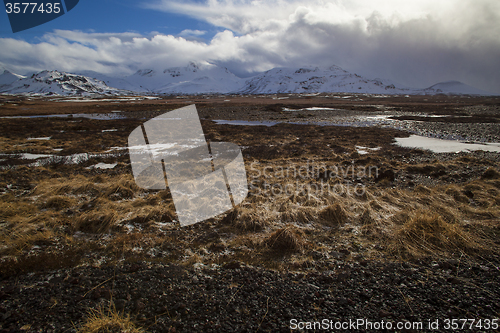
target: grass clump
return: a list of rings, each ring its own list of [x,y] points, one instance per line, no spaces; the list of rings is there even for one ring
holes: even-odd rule
[[[221,221],[221,223],[232,226],[233,227],[240,231],[247,231],[256,232],[261,231],[266,228],[269,224],[266,219],[262,214],[258,214],[254,209],[243,208],[239,207],[234,207]]]
[[[291,252],[302,251],[305,246],[305,241],[304,241],[302,232],[293,226],[289,225],[279,229],[272,233],[266,240],[266,245],[275,250],[286,252]]]
[[[366,236],[373,239],[378,239],[384,236],[386,233],[388,222],[381,218],[376,216],[372,209],[368,206],[358,218],[362,233]]]
[[[500,179],[500,173],[495,169],[491,167],[484,172],[481,178],[486,179]]]
[[[268,224],[264,218],[259,214],[255,212],[245,211],[239,215],[234,222],[234,226],[240,230],[247,231],[254,231],[254,232],[263,230]]]
[[[136,223],[146,225],[154,221],[159,222],[172,222],[175,216],[175,209],[172,209],[168,206],[149,206],[149,205],[135,210],[133,217],[125,221],[132,223]]]
[[[55,195],[57,196],[51,196],[44,202],[40,205],[41,210],[42,209],[51,209],[60,210],[69,208],[75,205],[76,205],[76,200],[73,198],[65,196]]]
[[[393,253],[403,257],[420,257],[424,255],[431,255],[450,254],[458,252],[469,254],[479,251],[483,249],[478,238],[464,230],[459,224],[446,222],[439,214],[433,214],[423,211],[417,211],[402,225],[397,229],[391,237],[391,243],[389,247]]]
[[[294,207],[286,211],[281,213],[281,220],[284,222],[292,222],[309,223],[315,220],[316,219],[314,213],[316,209],[315,208],[307,207],[302,207],[298,206],[300,207]]]
[[[139,333],[146,332],[141,328],[137,327],[130,318],[130,315],[125,315],[117,311],[114,306],[110,306],[108,310],[101,307],[96,310],[91,309],[88,315],[86,322],[78,329],[77,333]]]
[[[104,233],[108,232],[110,228],[114,225],[117,220],[116,213],[110,211],[101,213],[101,212],[91,211],[81,215],[81,216],[77,218],[73,226],[76,231],[79,231],[91,233]]]
[[[335,203],[325,208],[319,212],[319,216],[322,221],[329,226],[339,226],[345,224],[348,220],[348,215],[344,208],[338,203]]]
[[[37,210],[35,206],[29,202],[19,201],[4,201],[0,199],[0,221],[5,219],[5,220],[12,217],[29,216],[36,214]]]

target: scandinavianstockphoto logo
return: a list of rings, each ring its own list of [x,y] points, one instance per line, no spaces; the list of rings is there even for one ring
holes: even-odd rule
[[[41,1],[18,2],[10,0],[4,0],[5,7],[13,33],[15,33],[38,26],[53,20],[65,14],[74,8],[78,4],[79,0],[63,0]]]
[[[240,148],[236,144],[224,142],[207,142],[205,137],[195,105],[182,108],[168,112],[152,119],[139,126],[129,135],[128,144],[134,178],[138,186],[152,190],[163,190],[169,188],[173,199],[179,221],[182,227],[200,222],[228,211],[243,201],[248,193],[248,187],[244,161]]]

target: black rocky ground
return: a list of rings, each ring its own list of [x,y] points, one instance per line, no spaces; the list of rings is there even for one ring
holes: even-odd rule
[[[412,262],[390,262],[355,260],[340,252],[335,259],[318,258],[311,262],[311,267],[325,265],[332,269],[319,273],[280,272],[252,267],[236,262],[222,266],[206,267],[202,265],[189,268],[167,264],[129,263],[105,267],[81,267],[8,278],[1,281],[0,294],[0,332],[75,332],[89,308],[108,307],[111,300],[118,310],[130,313],[139,325],[150,332],[289,332],[302,322],[332,321],[333,331],[438,332],[458,331],[447,327],[446,319],[469,319],[482,320],[482,328],[476,327],[460,331],[483,332],[496,331],[493,326],[486,330],[486,320],[500,317],[500,257],[493,257],[476,260],[424,260]],[[354,322],[359,319],[365,320],[364,324],[352,329],[335,329],[335,322]],[[369,330],[368,321],[374,324],[391,322],[392,329]],[[397,329],[398,323],[409,325],[422,322],[422,329],[405,330]],[[439,320],[439,330],[428,329],[428,322]]]

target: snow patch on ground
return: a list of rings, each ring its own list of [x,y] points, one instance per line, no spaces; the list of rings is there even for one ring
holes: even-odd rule
[[[337,111],[342,109],[331,108],[323,107],[308,107],[310,108],[297,109],[283,108],[283,111],[295,112],[298,111]]]
[[[97,164],[86,168],[89,169],[112,169],[116,167],[117,165],[117,163],[108,164],[104,163],[99,163]]]
[[[43,158],[49,158],[53,156],[54,155],[42,154],[37,154],[25,153],[21,155],[21,158],[24,159],[33,160]]]
[[[494,152],[500,152],[500,143],[468,143],[452,140],[447,140],[414,135],[409,136],[411,137],[403,138],[396,138],[396,144],[403,147],[410,148],[416,148],[430,150],[436,153],[448,153],[467,152],[479,150]]]
[[[377,151],[381,149],[381,147],[372,148],[361,146],[355,146],[358,153],[358,154],[363,155],[367,154],[372,151]]]
[[[262,121],[253,121],[233,120],[212,120],[217,124],[231,125],[250,126],[267,126],[269,127],[278,124],[278,122]]]

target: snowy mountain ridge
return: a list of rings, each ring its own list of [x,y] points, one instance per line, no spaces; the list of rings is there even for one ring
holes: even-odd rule
[[[239,78],[226,68],[208,63],[191,63],[184,67],[173,67],[162,70],[148,69],[139,69],[132,75],[117,77],[90,71],[74,74],[56,71],[43,71],[27,77],[15,74],[5,70],[0,76],[0,93],[6,94],[49,95],[116,95],[145,94],[174,95],[205,94],[267,94],[290,93],[359,93],[397,95],[434,95],[438,94],[459,95],[495,95],[456,81],[441,82],[424,89],[417,89],[405,87],[386,79],[368,79],[334,65],[327,68],[313,67],[287,68],[275,68],[246,79]]]
[[[373,80],[367,79],[355,74],[350,73],[337,66],[332,66],[324,69],[318,67],[286,68],[275,68],[258,75],[246,81],[245,87],[241,93],[258,94],[289,93],[311,93],[334,92],[386,94],[405,94],[409,92],[409,89],[401,87],[397,88],[393,83],[386,80],[377,79]]]
[[[18,80],[25,78],[25,76],[15,74],[7,70],[4,70],[3,74],[0,75],[0,88],[3,86],[9,85],[13,83]]]
[[[108,86],[103,82],[99,80],[85,76],[56,71],[43,71],[28,77],[21,77],[9,84],[0,86],[0,93],[13,94],[42,95],[42,96],[53,95],[61,95],[65,96],[78,95],[120,95],[128,93]],[[11,78],[10,73],[0,75],[0,83]]]
[[[140,87],[136,91],[145,91],[157,94],[189,94],[212,93],[229,93],[241,88],[243,81],[228,70],[226,68],[207,63],[203,64],[199,64],[192,62],[187,66],[168,68],[162,71],[157,71],[150,69],[144,70],[139,70],[134,74],[123,79]]]
[[[445,82],[441,82],[431,86],[423,90],[427,94],[458,94],[479,95],[493,95],[487,92],[465,84],[461,82],[457,81],[447,81]]]

